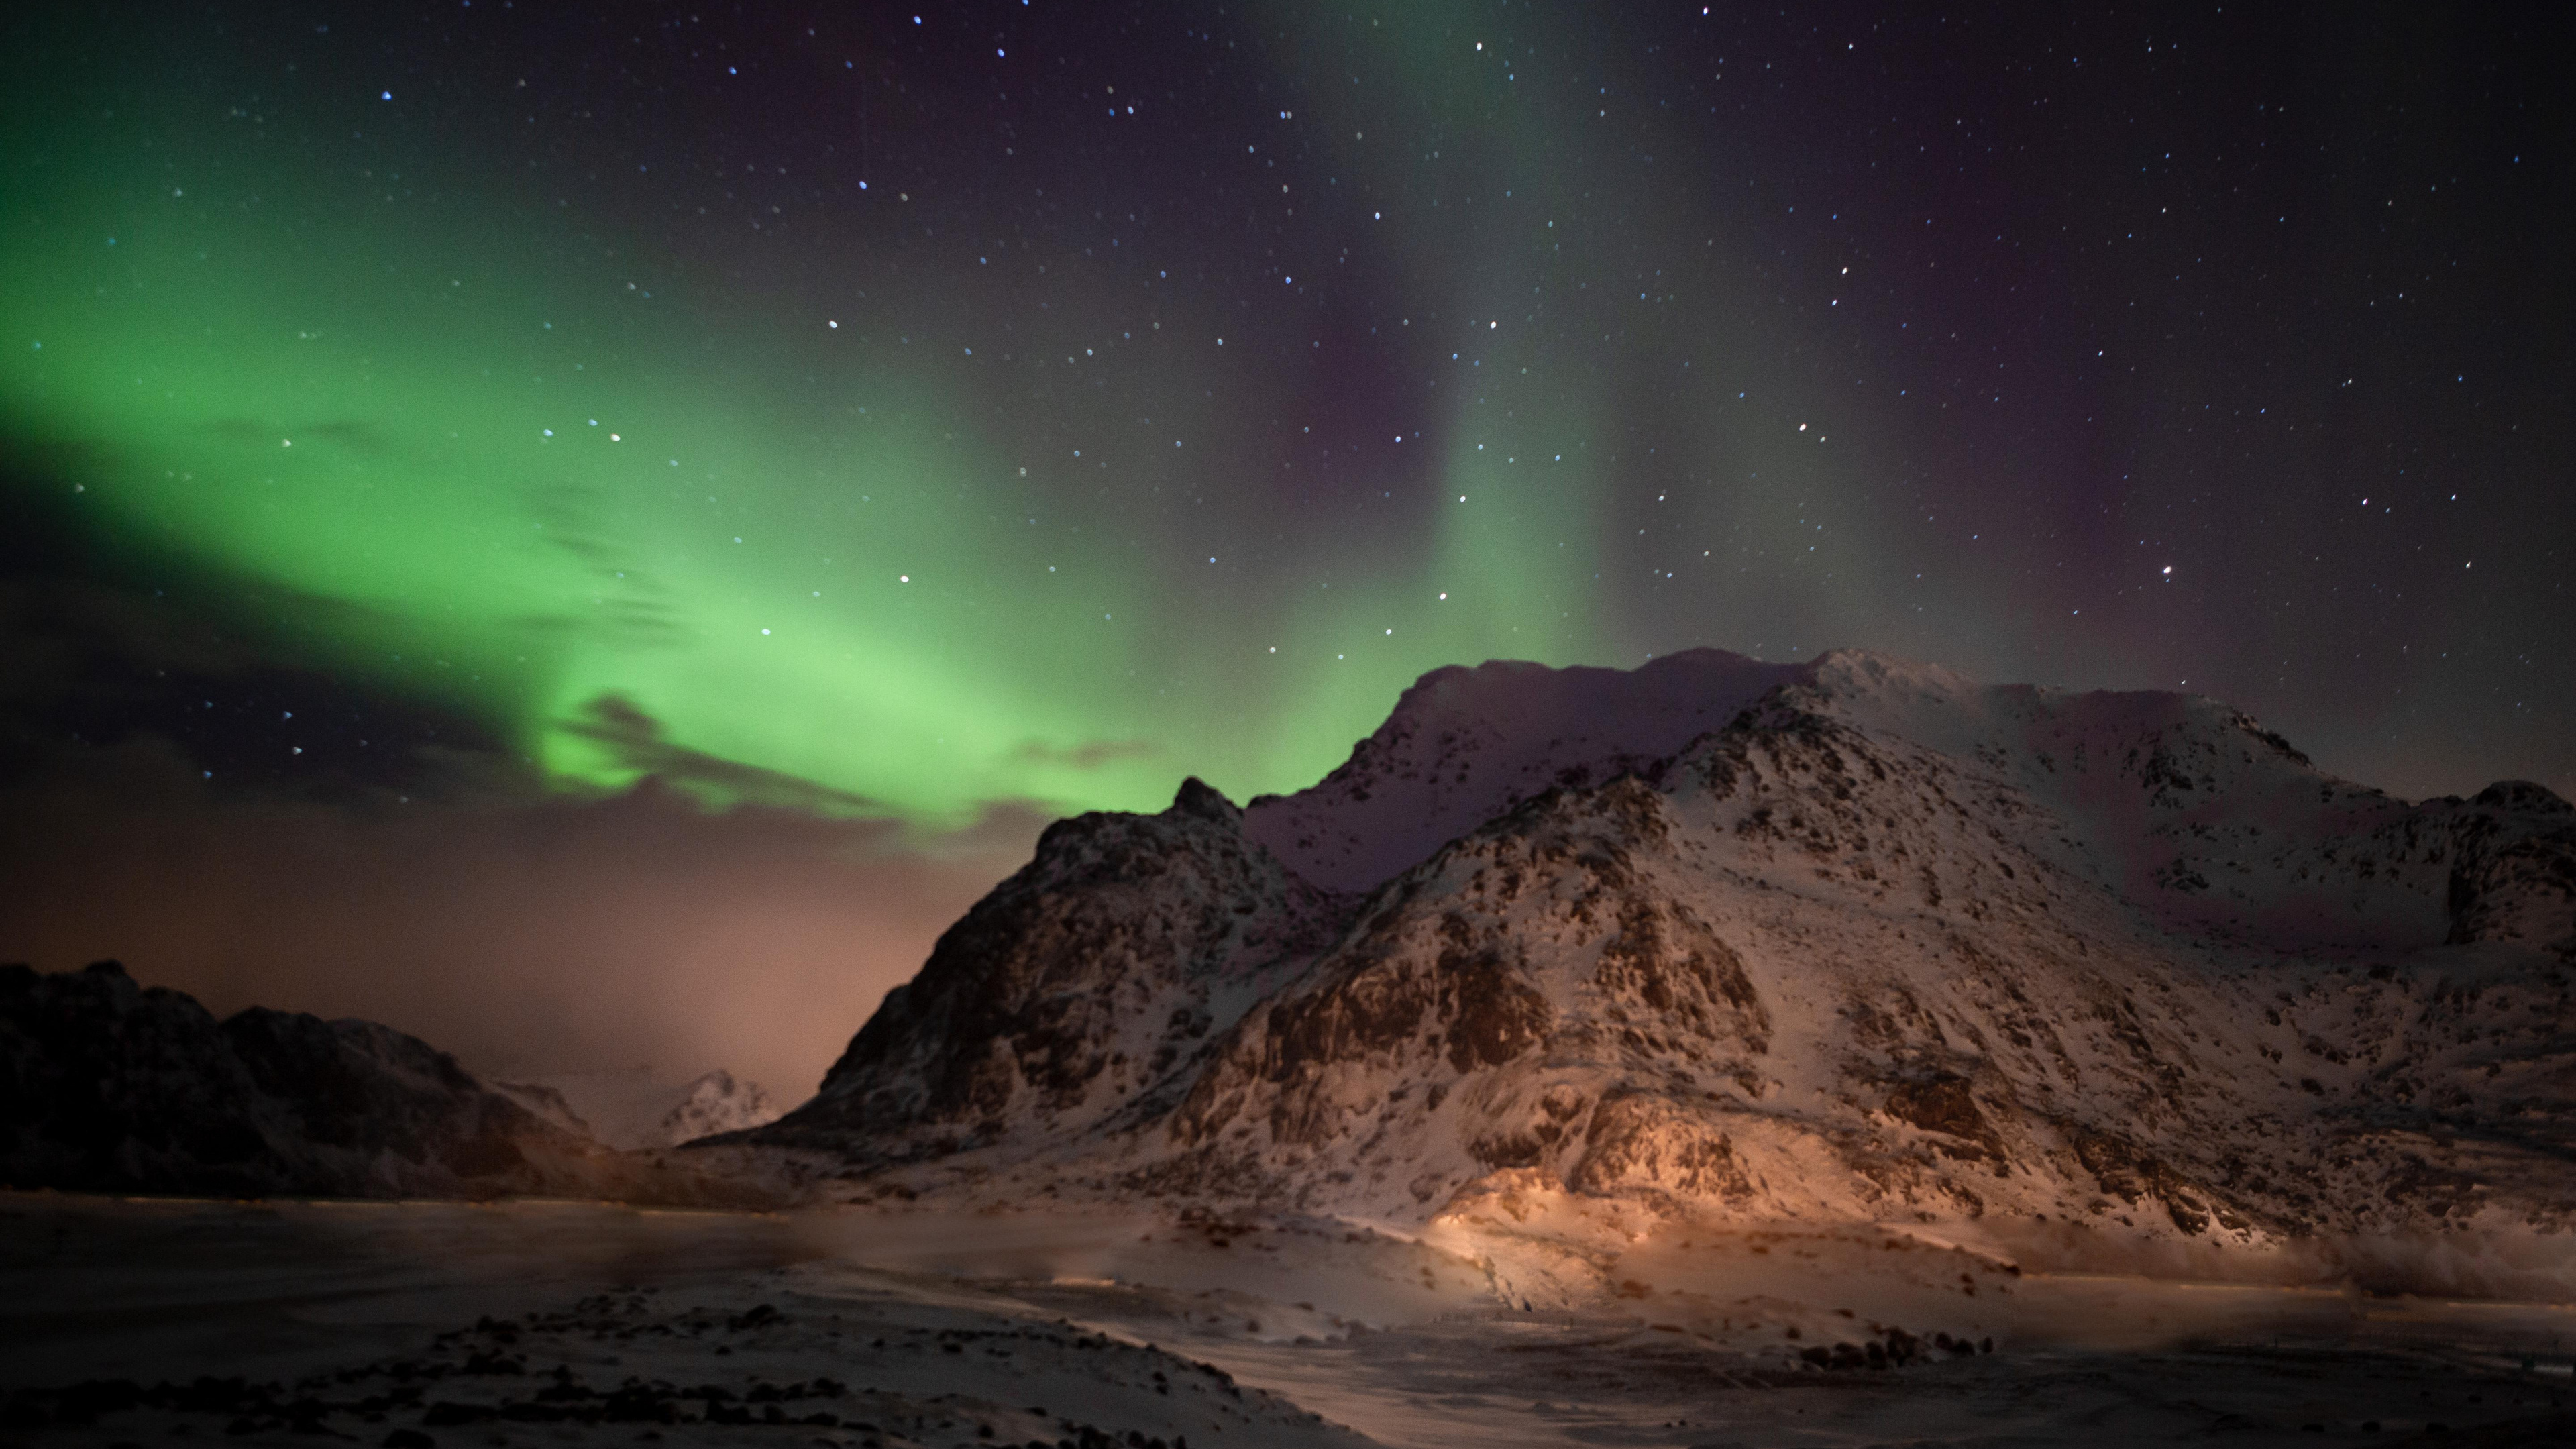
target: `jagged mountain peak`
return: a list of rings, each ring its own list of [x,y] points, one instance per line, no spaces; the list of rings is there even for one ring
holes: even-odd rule
[[[729,1071],[719,1067],[690,1082],[659,1124],[660,1145],[675,1145],[700,1138],[763,1125],[779,1116],[779,1110],[758,1084],[737,1079]]]
[[[1227,823],[1239,822],[1243,811],[1222,793],[1195,776],[1185,778],[1178,790],[1171,811]]]
[[[542,1117],[620,1151],[648,1151],[676,1146],[704,1137],[765,1124],[779,1116],[782,1109],[759,1083],[741,1078],[721,1066],[682,1082],[671,1081],[646,1064],[627,1069],[566,1072],[522,1082],[492,1082],[493,1086]]]
[[[1763,693],[1800,677],[1806,666],[1767,663],[1722,650],[1696,649],[1654,659],[1634,671],[1502,661],[1430,671],[1403,693],[1387,720],[1321,783],[1290,795],[1257,797],[1245,810],[1245,832],[1303,877],[1336,890],[1369,890],[1463,833],[1553,785],[1596,783],[1670,755],[1701,733],[1718,728]]]
[[[1181,1087],[1176,1074],[1206,1044],[1337,931],[1354,902],[1297,878],[1243,831],[1242,811],[1194,777],[1160,815],[1093,812],[1049,825],[1031,861],[944,933],[918,977],[893,991],[828,1074],[817,1098],[752,1136],[889,1158],[943,1154],[1008,1136],[1012,1122],[1042,1118],[1058,1131],[1092,1127],[1145,1112]]]
[[[827,1148],[855,1162],[866,1191],[1210,1200],[1413,1225],[1548,1198],[1739,1220],[1935,1219],[2001,1213],[2252,1246],[2303,1233],[2502,1220],[2543,1227],[2576,1220],[2561,1164],[2576,1144],[2576,1090],[2561,1065],[2576,977],[2576,824],[2557,797],[2530,785],[2415,806],[2327,775],[2240,711],[2198,696],[1999,687],[1861,650],[1788,667],[1711,654],[1610,680],[1516,665],[1436,673],[1324,784],[1235,814],[1190,788],[1161,816],[1089,816],[1051,828],[1036,860],[953,930],[928,968],[869,1024],[815,1105],[741,1141]],[[1302,850],[1361,879],[1360,860],[1398,861],[1365,895],[1318,890],[1287,865]],[[1646,725],[1603,708],[1654,701]]]
[[[1954,701],[1968,697],[1985,687],[1980,683],[1937,664],[1863,648],[1842,647],[1821,652],[1800,670],[1801,681],[1828,695],[1841,698],[1872,696],[1908,696],[1924,700]]]
[[[2022,685],[1980,685],[1944,670],[1854,653],[1825,656],[1810,677],[1783,687],[1762,703],[1775,726],[1803,713],[1837,719],[1877,737],[1927,746],[1960,763],[1970,779],[2021,792],[2055,818],[2064,856],[2171,932],[2281,950],[2402,950],[2511,928],[2518,939],[2558,942],[2556,894],[2535,865],[2500,863],[2550,849],[2553,793],[2527,782],[2500,783],[2467,802],[2452,798],[2415,805],[2324,772],[2286,739],[2243,711],[2208,696],[2167,691],[2069,691]]]

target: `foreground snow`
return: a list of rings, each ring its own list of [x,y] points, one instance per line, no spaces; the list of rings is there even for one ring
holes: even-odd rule
[[[1610,1267],[1626,1286],[1587,1312],[1523,1312],[1479,1265],[1440,1246],[1324,1222],[1233,1223],[1140,1215],[682,1212],[575,1203],[224,1203],[0,1196],[0,1437],[85,1446],[221,1435],[247,1443],[311,1443],[318,1434],[418,1446],[605,1442],[934,1445],[1574,1445],[2149,1444],[2214,1434],[2231,1443],[2314,1442],[2302,1428],[2401,1437],[2440,1423],[2455,1444],[2540,1444],[2574,1433],[2566,1344],[2576,1344],[2576,1310],[2360,1295],[2344,1287],[2206,1283],[2034,1271],[1967,1246],[1876,1229],[1720,1232],[1644,1239]]]

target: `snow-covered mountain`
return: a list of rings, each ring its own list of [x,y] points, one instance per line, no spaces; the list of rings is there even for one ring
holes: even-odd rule
[[[891,995],[805,1107],[726,1143],[786,1150],[837,1197],[942,1194],[992,1201],[1156,1197],[1410,1225],[1574,1220],[2041,1221],[2251,1249],[2309,1234],[2419,1232],[2471,1224],[2559,1233],[2576,1223],[2576,810],[2530,783],[2413,805],[2326,775],[2251,718],[2205,697],[1982,686],[1937,668],[1846,650],[1789,668],[1703,651],[1625,674],[1504,665],[1431,674],[1325,783],[1242,812],[1194,780],[1160,816],[1088,815],[1051,827],[1031,863],[949,930],[916,980]]]
[[[1356,746],[1349,760],[1316,785],[1288,796],[1259,796],[1245,808],[1245,834],[1306,880],[1331,889],[1365,892],[1425,858],[1441,846],[1547,788],[1601,783],[1669,756],[1699,735],[1721,727],[1762,693],[1797,677],[1800,669],[1710,648],[1657,659],[1634,671],[1499,661],[1432,671],[1405,692],[1384,724]]]
[[[780,1115],[781,1109],[758,1083],[736,1078],[722,1068],[711,1070],[689,1083],[659,1122],[656,1145],[677,1145],[703,1137],[765,1125]]]
[[[551,1122],[620,1150],[645,1150],[676,1146],[704,1136],[747,1129],[773,1121],[782,1111],[762,1086],[719,1067],[683,1084],[675,1084],[646,1066],[627,1070],[552,1074],[521,1082],[495,1081],[492,1085]]]

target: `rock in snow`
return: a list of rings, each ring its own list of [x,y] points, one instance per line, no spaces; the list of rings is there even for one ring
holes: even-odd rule
[[[1162,815],[1089,814],[1050,827],[1031,862],[949,930],[916,980],[892,993],[804,1107],[721,1145],[785,1150],[829,1195],[1023,1201],[1151,1198],[1353,1217],[1388,1225],[1674,1215],[1741,1221],[2044,1219],[2248,1248],[2302,1236],[2478,1224],[2563,1232],[2576,1218],[2576,810],[2527,782],[2413,805],[2326,775],[2248,716],[2202,696],[1983,686],[1936,668],[1850,650],[1791,667],[1698,650],[1628,673],[1499,664],[1427,675],[1341,769],[1312,789],[1240,810],[1195,780]]]

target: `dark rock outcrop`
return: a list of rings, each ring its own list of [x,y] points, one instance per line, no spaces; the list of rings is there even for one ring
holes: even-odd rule
[[[845,1151],[869,1161],[945,1155],[997,1138],[1014,1122],[1043,1117],[1052,1132],[1078,1131],[1153,1110],[1186,1086],[1185,1070],[1272,983],[1327,945],[1355,903],[1300,882],[1242,834],[1240,810],[1194,777],[1162,815],[1085,814],[1048,827],[1032,861],[945,932],[917,978],[892,992],[827,1075],[817,1098],[769,1126],[723,1139]]]
[[[0,1184],[23,1189],[232,1196],[476,1197],[564,1192],[687,1201],[741,1200],[751,1195],[614,1154],[482,1083],[444,1051],[380,1024],[250,1008],[220,1020],[185,992],[139,986],[115,961],[102,961],[75,973],[41,974],[24,965],[0,966]]]

